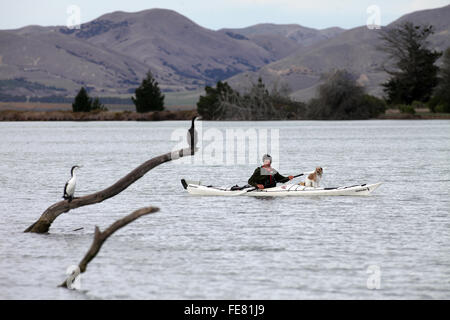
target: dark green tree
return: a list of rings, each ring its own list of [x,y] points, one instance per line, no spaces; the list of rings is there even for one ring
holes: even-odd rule
[[[73,101],[72,108],[73,112],[89,112],[91,109],[92,105],[92,101],[88,95],[86,89],[82,87],[75,98],[74,103]]]
[[[427,102],[430,98],[434,88],[438,83],[437,77],[438,67],[434,65],[437,59],[441,56],[441,52],[428,49],[428,45],[427,38],[434,33],[432,26],[416,26],[408,22],[388,28],[381,32],[381,38],[384,44],[379,49],[387,53],[390,61],[394,61],[392,66],[385,66],[385,71],[390,75],[390,79],[383,85],[387,98],[388,103],[397,104],[410,104],[415,101]]]
[[[217,89],[210,86],[205,86],[205,95],[200,97],[197,103],[197,111],[199,115],[201,115],[202,119],[207,120],[214,120],[217,118],[219,98],[218,96]]]
[[[443,59],[443,63],[439,72],[439,81],[434,94],[432,98],[429,103],[430,110],[434,112],[441,112],[450,113],[450,47],[445,50]]]
[[[216,120],[221,119],[224,115],[225,111],[223,107],[223,101],[229,100],[229,96],[233,95],[234,93],[233,89],[229,86],[227,82],[217,81],[216,88],[207,86],[205,88],[206,95],[200,97],[197,103],[197,112],[201,115],[203,119],[208,120]]]
[[[373,118],[384,112],[386,107],[384,101],[375,97],[366,94],[364,88],[359,85],[356,81],[356,77],[345,70],[337,70],[327,75],[325,82],[319,88],[318,97],[310,101],[308,107],[307,117],[313,119],[330,119],[337,120],[366,119]]]
[[[142,113],[152,111],[160,111],[164,110],[164,95],[162,95],[157,82],[149,70],[146,77],[142,82],[140,86],[135,90],[135,97],[132,97],[132,100],[136,107],[136,111]]]

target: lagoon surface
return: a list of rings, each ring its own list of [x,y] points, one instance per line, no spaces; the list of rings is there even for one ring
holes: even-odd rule
[[[0,128],[0,299],[450,299],[450,120],[356,121],[202,122],[203,151],[209,153],[160,165],[117,196],[95,205],[80,208],[58,216],[47,235],[22,233],[49,206],[60,199],[72,165],[83,165],[78,172],[77,196],[88,194],[105,188],[151,157],[174,150],[179,142],[171,140],[190,126],[190,122],[1,122]],[[224,185],[245,184],[261,157],[262,148],[253,150],[252,141],[244,143],[244,151],[232,156],[226,153],[227,131],[238,129],[255,131],[261,142],[267,133],[271,153],[280,172],[285,175],[308,171],[319,165],[324,168],[323,187],[381,182],[385,183],[369,197],[297,197],[265,199],[250,197],[196,197],[188,195],[181,186],[180,179],[199,180],[206,184]],[[65,279],[67,268],[79,262],[90,247],[96,224],[103,230],[116,220],[139,208],[151,205],[159,207],[161,212],[143,217],[112,235],[81,277],[79,291],[56,288]]]

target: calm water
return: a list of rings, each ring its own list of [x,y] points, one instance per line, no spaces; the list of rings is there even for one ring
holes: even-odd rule
[[[364,183],[385,182],[372,196],[258,199],[253,197],[213,198],[188,196],[178,180],[183,177],[218,185],[243,184],[257,166],[247,160],[235,165],[197,161],[193,164],[167,163],[156,168],[119,195],[100,204],[80,208],[59,216],[47,235],[23,234],[23,230],[38,218],[47,207],[60,199],[72,164],[84,165],[78,176],[77,195],[88,194],[108,186],[147,159],[172,150],[177,142],[169,140],[175,129],[189,126],[189,122],[84,122],[0,123],[0,298],[13,299],[206,299],[414,299],[450,299],[450,121],[351,121],[341,122],[203,122],[203,132],[215,133],[234,128],[279,131],[279,167],[282,174],[296,174],[320,165],[325,168],[322,186],[334,186]],[[161,212],[143,217],[114,234],[106,243],[81,278],[81,291],[71,291],[55,287],[65,278],[66,269],[81,260],[91,244],[95,225],[102,229],[134,210],[147,205],[160,206]],[[370,268],[380,268],[380,290],[367,289]],[[221,146],[220,139],[203,147]]]

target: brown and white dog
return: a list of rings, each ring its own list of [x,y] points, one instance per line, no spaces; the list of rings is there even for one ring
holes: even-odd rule
[[[314,172],[308,175],[304,183],[299,183],[302,185],[306,187],[312,187],[316,188],[319,187],[319,183],[322,177],[323,171],[324,170],[320,167],[317,167]]]

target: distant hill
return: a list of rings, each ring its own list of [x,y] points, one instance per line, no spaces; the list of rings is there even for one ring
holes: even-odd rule
[[[288,84],[292,90],[292,97],[305,100],[313,96],[323,73],[335,68],[345,68],[355,73],[371,93],[381,95],[380,83],[386,79],[386,74],[380,69],[385,60],[384,54],[374,48],[380,43],[378,30],[369,30],[365,26],[347,30],[336,28],[318,30],[294,24],[259,24],[245,28],[213,30],[202,27],[175,11],[163,9],[152,9],[134,13],[118,12],[109,13],[82,25],[80,30],[72,30],[62,26],[30,26],[13,30],[0,30],[0,100],[9,99],[13,96],[74,96],[81,86],[86,86],[93,96],[129,96],[140,83],[148,70],[153,72],[163,91],[177,93],[197,94],[206,85],[214,84],[219,80],[228,80],[234,87],[244,88],[261,76],[267,84]],[[408,19],[415,23],[429,23],[435,26],[437,33],[430,38],[431,45],[442,50],[450,45],[450,5],[442,8],[415,12],[401,17],[394,24]]]
[[[287,56],[293,53],[298,49],[302,47],[306,47],[323,40],[332,38],[344,31],[345,30],[337,27],[320,30],[306,27],[296,24],[288,24],[284,25],[280,24],[272,24],[267,23],[263,24],[258,24],[244,28],[226,29],[221,29],[217,31],[237,39],[241,39],[251,41],[270,52],[278,60]]]
[[[12,31],[0,31],[0,74],[2,79],[24,79],[28,83],[39,83],[44,87],[36,91],[29,85],[24,85],[15,89],[11,87],[7,88],[7,93],[18,95],[43,95],[67,93],[72,93],[82,85],[94,88],[99,88],[103,92],[109,94],[116,94],[120,88],[127,87],[131,84],[136,85],[148,66],[134,59],[78,39],[70,39],[65,35],[54,29],[48,28],[30,27]],[[60,89],[53,91],[52,86]],[[138,70],[138,74],[133,70]]]
[[[218,32],[239,34],[253,40],[255,37],[268,36],[275,36],[281,39],[288,39],[300,46],[307,46],[318,42],[322,40],[329,39],[345,31],[344,29],[336,27],[320,30],[306,27],[296,24],[278,24],[264,23],[238,29],[220,29]]]
[[[292,33],[280,36],[274,32],[263,32],[246,37],[241,29],[227,32],[223,30],[215,31],[204,28],[172,10],[158,9],[152,9],[134,13],[118,12],[109,13],[82,25],[80,30],[73,30],[60,26],[52,27],[30,26],[14,30],[0,30],[0,80],[6,80],[0,83],[0,94],[41,96],[54,94],[74,95],[81,86],[86,86],[95,94],[108,96],[130,93],[139,83],[149,69],[153,72],[164,91],[177,91],[196,90],[245,71],[256,71],[263,66],[289,55],[302,46],[307,45],[314,39],[332,36],[328,32],[292,25]],[[299,32],[304,29],[303,41]],[[260,29],[260,25],[248,29]],[[23,85],[13,86],[19,83]]]
[[[334,37],[314,43],[309,46],[299,48],[296,52],[284,58],[263,67],[256,72],[245,72],[229,79],[229,83],[234,87],[244,88],[248,87],[250,81],[256,81],[257,77],[261,76],[265,83],[283,83],[288,84],[292,91],[291,96],[299,100],[307,100],[314,96],[317,88],[321,81],[321,75],[333,69],[344,68],[356,74],[359,78],[359,82],[367,87],[368,92],[380,96],[382,95],[381,83],[387,79],[387,74],[381,70],[386,60],[384,53],[377,50],[376,46],[383,44],[379,38],[379,30],[370,30],[365,25],[339,33]],[[432,24],[437,32],[429,38],[431,47],[442,50],[450,46],[450,5],[440,8],[420,11],[405,15],[387,26],[392,26],[405,21],[410,21],[416,24]]]

